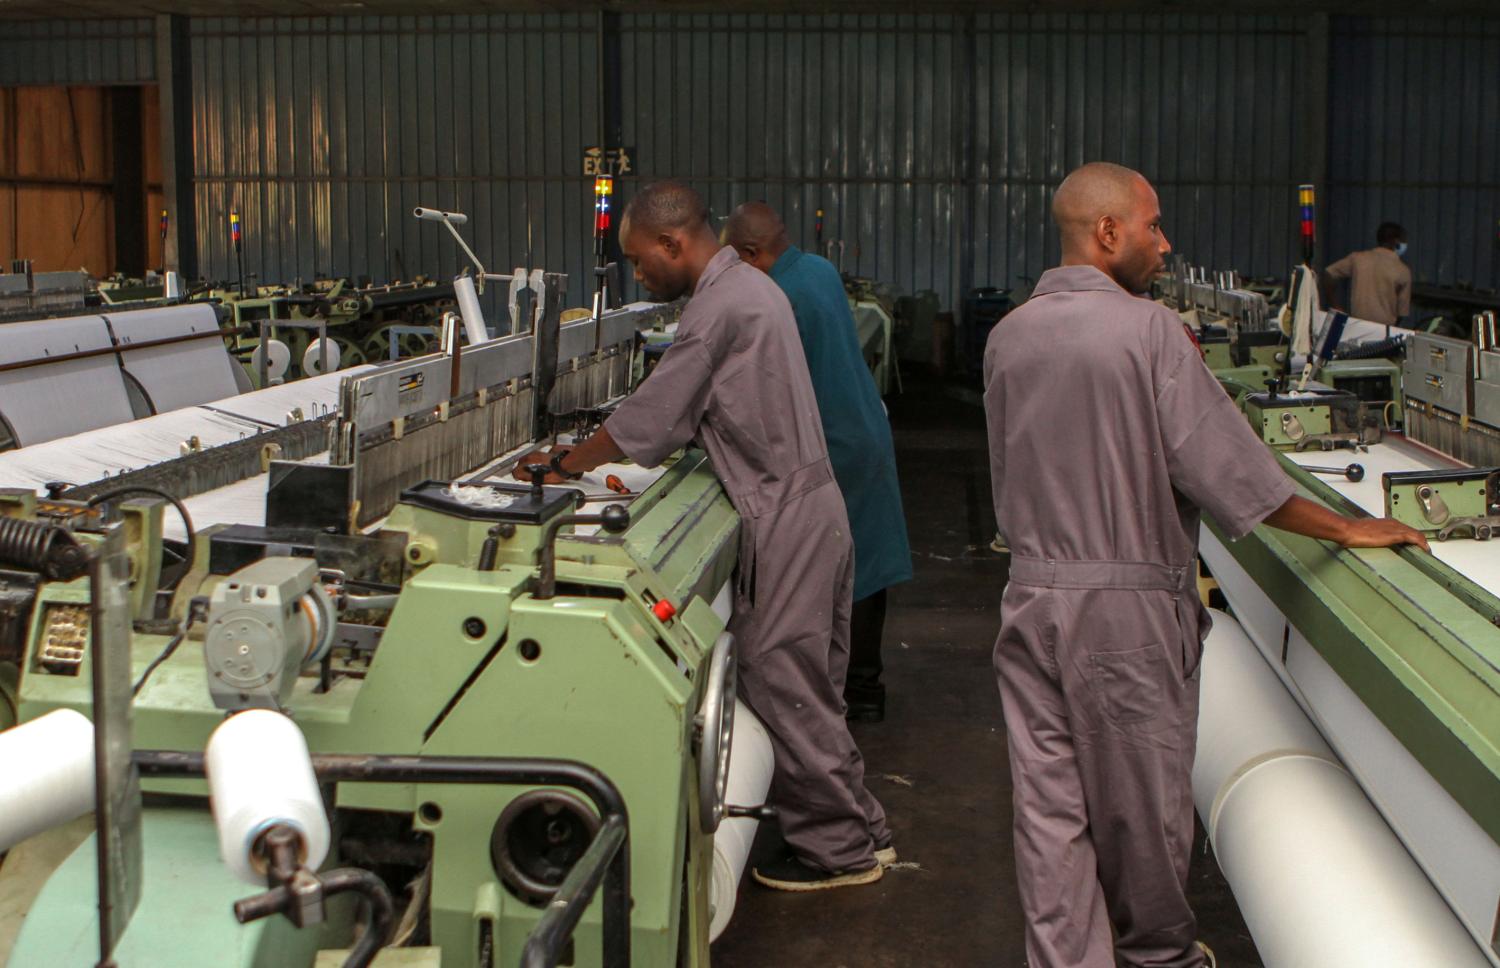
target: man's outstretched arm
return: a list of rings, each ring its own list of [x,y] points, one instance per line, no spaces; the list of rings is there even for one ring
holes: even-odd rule
[[[1294,495],[1264,519],[1263,523],[1270,527],[1323,540],[1335,541],[1343,547],[1386,547],[1409,544],[1430,550],[1426,535],[1391,518],[1373,518],[1355,519],[1336,513],[1313,501]]]

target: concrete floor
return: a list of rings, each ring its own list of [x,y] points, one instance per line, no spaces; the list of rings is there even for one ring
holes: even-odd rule
[[[907,521],[911,532],[916,579],[892,592],[884,644],[889,695],[886,721],[853,726],[869,770],[867,781],[890,815],[901,860],[918,863],[921,869],[895,869],[876,885],[808,895],[789,895],[761,889],[746,876],[732,923],[712,949],[715,968],[978,968],[1019,968],[1026,964],[1010,839],[1011,799],[1005,732],[990,660],[1008,561],[987,548],[994,533],[982,411],[943,395],[936,386],[908,383],[907,393],[891,402]],[[1253,943],[1200,830],[1193,858],[1190,892],[1203,939],[1215,949],[1221,968],[1261,968]],[[773,849],[775,837],[762,837],[756,849]]]

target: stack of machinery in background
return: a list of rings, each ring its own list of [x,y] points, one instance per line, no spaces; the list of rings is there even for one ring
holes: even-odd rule
[[[1471,328],[1472,338],[1468,341],[1418,332],[1411,337],[1403,367],[1403,379],[1408,400],[1408,430],[1412,437],[1468,463],[1478,465],[1500,465],[1500,347],[1496,341],[1496,313],[1488,311],[1474,315]]]
[[[0,273],[0,322],[18,319],[26,319],[58,312],[75,311],[84,308],[90,289],[90,281],[86,273],[79,271],[34,272],[30,260],[15,260],[11,264],[8,272]]]

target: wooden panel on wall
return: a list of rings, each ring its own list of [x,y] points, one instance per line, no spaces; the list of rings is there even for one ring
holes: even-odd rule
[[[22,87],[6,89],[0,99],[5,105],[4,123],[0,125],[0,180],[5,189],[0,199],[6,210],[0,222],[0,262],[22,257],[31,259],[36,271],[83,269],[98,277],[113,272],[113,208],[110,189],[112,175],[107,104],[104,89],[91,87]]]

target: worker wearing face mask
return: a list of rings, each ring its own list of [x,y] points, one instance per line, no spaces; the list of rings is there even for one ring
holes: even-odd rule
[[[1407,249],[1406,232],[1399,224],[1385,221],[1377,230],[1377,247],[1352,253],[1328,266],[1322,275],[1325,285],[1348,281],[1350,294],[1347,302],[1332,294],[1324,301],[1335,307],[1347,306],[1347,312],[1356,318],[1387,325],[1400,324],[1410,312],[1412,272],[1402,259]]]

